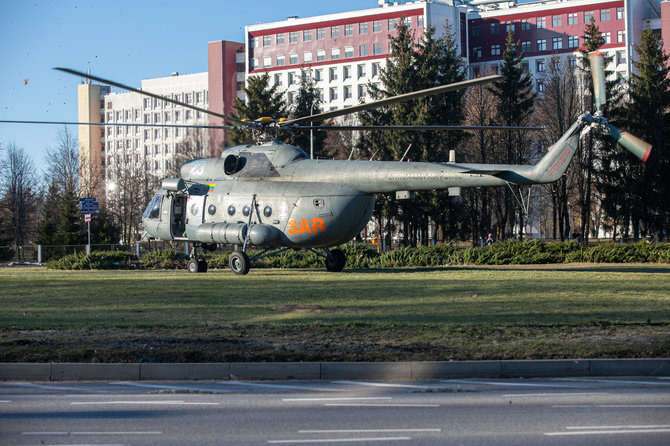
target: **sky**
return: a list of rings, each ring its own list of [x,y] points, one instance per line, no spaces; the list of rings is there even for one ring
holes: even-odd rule
[[[378,7],[378,0],[297,0],[283,1],[255,0],[251,2],[224,0],[0,0],[0,120],[77,121],[77,77],[56,71],[52,67],[66,67],[81,71],[91,70],[91,74],[139,88],[142,79],[170,76],[172,72],[187,74],[207,71],[207,42],[221,40],[244,42],[244,26],[253,24],[279,21],[291,16],[305,17]],[[0,149],[13,144],[30,156],[38,169],[44,171],[45,149],[57,147],[57,134],[64,127],[57,125],[0,124]],[[69,130],[76,136],[78,127],[69,125]]]

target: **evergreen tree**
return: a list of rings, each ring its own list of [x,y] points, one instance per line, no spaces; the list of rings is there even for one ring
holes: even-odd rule
[[[61,199],[59,186],[56,181],[52,181],[49,185],[46,195],[42,204],[42,209],[41,218],[38,224],[37,231],[37,243],[43,245],[55,245],[55,239],[59,224],[59,208]]]
[[[521,62],[523,57],[519,49],[519,44],[514,39],[511,28],[506,38],[503,60],[500,70],[503,79],[494,83],[489,89],[498,99],[498,121],[500,125],[509,126],[522,126],[530,124],[536,95],[532,90],[532,82],[530,74],[525,73]],[[501,133],[500,146],[503,158],[499,161],[510,164],[524,164],[530,161],[533,154],[528,132],[521,130],[508,130]],[[497,197],[496,210],[498,221],[498,239],[505,235],[499,231],[504,230],[506,225],[508,234],[513,234],[513,229],[517,222],[522,234],[525,218],[522,207],[518,206],[509,189],[503,189],[496,192]],[[521,195],[521,186],[517,186],[515,192]],[[517,211],[519,215],[518,221],[515,217]]]
[[[250,76],[247,80],[247,84],[243,89],[246,99],[243,101],[236,97],[233,104],[237,118],[253,121],[262,117],[269,117],[274,119],[278,119],[286,116],[286,107],[281,93],[277,92],[278,85],[270,86],[270,77],[267,72],[259,76]],[[248,141],[251,133],[247,131],[232,131],[232,139],[234,144],[241,144]]]
[[[670,226],[670,183],[668,172],[670,172],[670,76],[669,56],[662,51],[662,43],[656,33],[647,27],[642,33],[639,46],[635,46],[637,60],[633,61],[634,70],[628,90],[629,100],[625,102],[621,114],[622,120],[621,125],[652,145],[653,149],[647,163],[641,163],[627,152],[623,151],[619,161],[630,166],[625,169],[630,173],[628,187],[633,196],[631,212],[635,231],[641,222],[643,234],[649,235],[660,232]]]
[[[60,201],[60,205],[58,211],[59,220],[57,232],[54,238],[55,244],[66,245],[77,245],[86,243],[82,223],[81,217],[79,213],[78,202],[78,197],[70,190],[66,190]]]

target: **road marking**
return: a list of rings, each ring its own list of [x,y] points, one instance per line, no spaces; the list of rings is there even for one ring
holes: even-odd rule
[[[663,386],[670,385],[670,383],[668,383],[657,381],[648,381],[626,380],[605,379],[575,378],[560,378],[559,380],[574,381],[583,382],[606,383],[618,384],[651,385],[655,386],[659,385]],[[658,380],[663,379],[662,377]]]
[[[158,384],[151,384],[132,382],[113,382],[109,384],[134,387],[145,388],[151,388],[169,390],[192,391],[212,393],[229,393],[226,391],[221,391],[213,389],[207,388],[197,387],[181,386]]]
[[[417,385],[403,384],[379,383],[371,382],[349,381],[333,381],[332,384],[338,384],[355,385],[375,387],[394,388],[399,388],[422,389],[430,389],[430,386]]]
[[[326,403],[325,406],[338,407],[396,407],[419,408],[433,408],[440,407],[440,405],[434,404],[409,404],[397,403],[393,404],[387,403],[376,404],[356,403]]]
[[[665,427],[647,426],[596,426],[592,427],[586,427],[582,428],[578,427],[566,427],[566,429],[581,429],[563,432],[553,432],[543,433],[547,436],[566,436],[589,435],[601,435],[624,434],[655,433],[665,433],[670,432],[670,426]],[[582,429],[591,429],[589,430],[580,430]]]
[[[131,400],[127,401],[103,401],[81,402],[71,402],[70,405],[218,405],[221,403],[215,402],[189,402],[176,400],[164,401],[138,401]]]
[[[11,403],[11,400],[0,400],[0,403]]]
[[[371,400],[391,400],[393,397],[334,397],[330,398],[326,397],[313,397],[311,398],[283,398],[282,401],[287,402],[312,402],[335,401],[348,401]]]
[[[99,390],[94,390],[78,387],[71,387],[55,385],[49,385],[32,383],[16,382],[14,383],[10,383],[10,385],[21,387],[36,388],[53,390],[57,390],[83,392],[103,394],[111,392]]]
[[[436,428],[417,428],[413,429],[410,428],[406,429],[354,429],[332,430],[301,430],[297,432],[304,434],[315,434],[319,433],[323,434],[328,433],[422,433],[435,432],[437,433],[442,432],[442,429]]]
[[[319,387],[303,386],[292,385],[274,384],[257,383],[241,382],[232,381],[230,382],[218,382],[217,384],[223,385],[238,386],[243,386],[265,388],[274,388],[278,389],[310,391],[331,392],[343,392],[347,390],[343,389],[339,389]]]
[[[557,393],[537,393],[515,394],[506,394],[500,396],[505,398],[512,397],[544,397],[548,396],[561,397],[582,396],[605,395],[609,395],[609,392],[583,392],[579,393],[575,392],[565,393]]]
[[[625,429],[659,429],[670,428],[670,425],[622,425],[616,426],[566,426],[566,429],[571,430],[585,430],[608,429],[618,429],[616,430]]]
[[[358,438],[336,439],[305,439],[283,440],[268,440],[268,443],[273,444],[299,444],[322,443],[340,443],[363,442],[378,442],[401,441],[407,441],[413,439],[410,437],[369,437],[367,438]]]
[[[638,405],[631,404],[627,405],[605,404],[598,405],[555,405],[552,407],[559,408],[670,408],[670,405],[666,404],[667,405],[646,405],[642,404]]]
[[[22,435],[28,436],[35,435],[41,435],[66,436],[70,435],[75,436],[77,435],[82,436],[97,436],[110,435],[160,435],[164,433],[161,431],[116,431],[94,432],[52,432],[46,431],[44,432],[22,432]]]
[[[508,382],[500,382],[468,380],[444,380],[440,383],[457,383],[475,385],[480,384],[496,386],[502,386],[535,387],[565,388],[570,388],[581,389],[588,388],[588,386],[572,386],[553,384],[528,383]]]

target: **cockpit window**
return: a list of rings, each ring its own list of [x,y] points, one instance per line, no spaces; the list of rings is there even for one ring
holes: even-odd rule
[[[163,196],[157,194],[152,200],[146,209],[143,216],[145,218],[154,219],[158,219],[160,216],[160,210]]]

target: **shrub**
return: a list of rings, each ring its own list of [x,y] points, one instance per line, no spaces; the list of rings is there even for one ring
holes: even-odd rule
[[[92,252],[91,254],[77,253],[66,256],[56,261],[47,263],[47,267],[51,269],[72,270],[110,269],[134,269],[138,261],[133,253],[122,251],[103,251],[101,252]]]
[[[154,250],[143,255],[140,260],[142,267],[146,269],[185,269],[187,266],[189,257],[183,252],[172,249],[166,249],[164,250]]]

